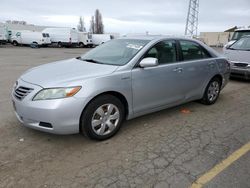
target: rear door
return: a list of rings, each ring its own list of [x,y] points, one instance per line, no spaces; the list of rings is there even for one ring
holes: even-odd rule
[[[185,96],[185,100],[195,99],[201,97],[202,93],[203,95],[203,90],[206,85],[208,80],[212,77],[214,73],[217,69],[216,64],[216,60],[212,58],[208,51],[205,49],[199,44],[193,41],[187,40],[179,40],[178,45],[181,57],[182,63],[179,64],[179,68],[183,69],[182,70],[182,75],[181,73],[182,81],[183,92]]]
[[[71,29],[70,32],[71,43],[78,43],[78,34],[76,30],[75,29]]]

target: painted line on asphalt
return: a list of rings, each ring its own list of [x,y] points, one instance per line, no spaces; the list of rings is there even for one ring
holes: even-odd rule
[[[248,142],[248,143],[244,145],[239,149],[234,152],[229,156],[221,162],[219,163],[211,169],[196,180],[191,186],[191,188],[200,188],[204,185],[210,181],[216,176],[224,170],[234,162],[249,151],[250,151],[250,142]]]

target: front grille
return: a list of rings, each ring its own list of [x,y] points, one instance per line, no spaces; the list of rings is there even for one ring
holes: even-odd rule
[[[15,88],[14,95],[15,97],[20,100],[24,99],[33,89],[34,88],[29,88],[21,86],[19,87],[16,89]]]
[[[249,65],[246,63],[234,63],[234,66],[241,67],[247,67]]]

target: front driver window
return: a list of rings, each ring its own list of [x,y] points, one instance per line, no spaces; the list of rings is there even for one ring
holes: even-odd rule
[[[164,64],[169,63],[176,62],[176,48],[175,41],[162,41],[158,43],[148,51],[144,57],[145,58],[150,57],[157,58],[159,63],[160,64]]]

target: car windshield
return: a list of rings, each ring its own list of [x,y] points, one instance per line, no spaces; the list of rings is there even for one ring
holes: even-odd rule
[[[232,40],[238,40],[242,37],[246,35],[250,35],[250,30],[248,31],[235,31],[232,37]]]
[[[242,38],[234,43],[229,49],[235,50],[239,50],[250,51],[250,37],[245,37],[247,38]]]
[[[89,61],[89,62],[105,64],[121,66],[126,64],[144,47],[149,41],[150,40],[129,39],[116,39],[107,42],[99,46],[85,54],[80,57],[81,60]]]

